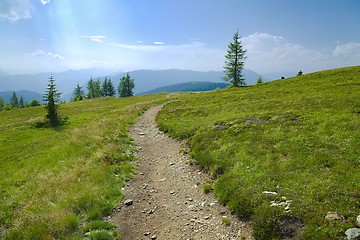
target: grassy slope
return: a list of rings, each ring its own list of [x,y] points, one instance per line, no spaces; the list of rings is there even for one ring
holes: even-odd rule
[[[360,73],[360,67],[347,68],[330,70],[245,88],[223,90],[210,93],[192,94],[183,95],[180,101],[166,105],[158,117],[158,122],[161,128],[179,139],[188,139],[192,155],[200,166],[207,170],[216,179],[215,192],[221,202],[228,205],[230,209],[241,217],[251,217],[255,225],[255,235],[260,239],[278,238],[277,220],[286,214],[305,221],[306,227],[301,238],[310,239],[343,239],[345,229],[353,226],[356,216],[360,214]],[[270,203],[275,197],[267,197],[262,191],[277,191],[279,200],[281,195],[293,201],[290,206],[292,213],[285,213],[281,210],[269,207]],[[347,218],[345,222],[323,220],[328,211],[339,212]]]
[[[98,219],[110,213],[121,197],[120,188],[126,179],[130,177],[135,167],[129,155],[130,141],[126,134],[128,128],[143,111],[150,104],[165,98],[165,95],[150,95],[146,96],[120,99],[116,98],[97,99],[60,105],[60,113],[69,116],[71,122],[59,130],[32,127],[33,123],[45,116],[45,107],[26,108],[21,110],[0,112],[0,186],[0,236],[6,232],[5,238],[20,239],[82,238],[81,227],[86,222]]]

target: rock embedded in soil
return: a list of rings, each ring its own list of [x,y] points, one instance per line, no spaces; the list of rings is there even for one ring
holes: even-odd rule
[[[133,204],[133,200],[132,199],[128,199],[123,203],[127,206],[131,206]]]

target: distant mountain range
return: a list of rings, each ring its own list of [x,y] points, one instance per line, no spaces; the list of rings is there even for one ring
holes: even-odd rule
[[[147,92],[141,93],[138,95],[149,94],[153,94],[165,92],[171,93],[174,92],[195,92],[210,91],[218,89],[223,89],[229,86],[229,84],[225,83],[204,82],[190,82],[186,83],[181,83],[158,88],[152,90]]]
[[[20,90],[22,91],[16,91],[16,95],[20,100],[20,97],[23,97],[24,103],[28,103],[32,101],[33,100],[38,100],[39,102],[43,102],[43,98],[42,94],[36,92],[24,90]],[[0,92],[0,98],[1,98],[6,102],[10,102],[10,98],[12,97],[13,93],[13,91],[7,91],[3,92]]]
[[[62,99],[67,101],[70,100],[72,93],[77,84],[83,87],[86,92],[86,84],[90,78],[103,80],[105,76],[110,77],[115,87],[118,85],[120,78],[127,74],[123,72],[111,73],[107,71],[98,69],[86,69],[84,70],[72,70],[56,73],[47,73],[31,74],[13,75],[0,71],[0,92],[9,92],[25,90],[38,93],[42,96],[47,86],[50,75],[54,77],[56,82],[57,88],[62,94]],[[186,70],[178,70],[173,69],[169,70],[139,70],[128,72],[135,81],[135,85],[134,94],[136,95],[147,92],[158,88],[181,83],[196,82],[207,82],[218,83],[223,82],[222,78],[225,74],[221,71],[213,71],[205,72]],[[244,69],[243,73],[246,79],[247,84],[251,85],[256,83],[259,74],[250,70]],[[267,78],[263,76],[263,80],[267,82]]]

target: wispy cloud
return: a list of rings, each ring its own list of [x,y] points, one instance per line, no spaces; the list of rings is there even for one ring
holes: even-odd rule
[[[187,43],[177,44],[154,44],[154,42],[147,44],[143,44],[136,42],[134,44],[114,43],[110,45],[118,47],[118,50],[114,49],[113,52],[121,54],[123,56],[127,56],[127,61],[121,64],[122,66],[133,70],[141,68],[150,69],[189,69],[205,71],[214,70],[221,70],[224,59],[224,51],[210,48],[203,43],[198,41],[192,41]]]
[[[83,38],[89,39],[95,42],[103,43],[105,38],[107,37],[100,35],[89,35],[87,36],[85,35],[80,36]]]
[[[41,56],[45,56],[55,59],[59,60],[63,60],[64,58],[64,57],[56,53],[48,52],[46,52],[40,49],[39,49],[31,53],[30,54],[30,55],[36,57]]]
[[[21,19],[29,19],[31,18],[29,2],[28,0],[1,0],[0,3],[0,20],[6,21],[15,22]]]
[[[112,43],[112,45],[117,46],[123,48],[135,50],[142,52],[157,52],[172,49],[172,50],[179,49],[184,49],[200,47],[203,45],[202,43],[193,41],[193,42],[176,45],[167,45],[166,46],[164,42],[154,42],[151,44],[145,44],[144,45],[142,41],[137,41],[137,44],[130,44],[116,43]]]
[[[126,49],[133,50],[141,52],[145,52],[149,53],[154,52],[158,52],[164,50],[165,46],[157,45],[151,45],[137,44],[133,45],[131,44],[115,43],[110,44],[112,45]]]
[[[40,2],[44,5],[45,5],[51,1],[49,0],[40,0]]]

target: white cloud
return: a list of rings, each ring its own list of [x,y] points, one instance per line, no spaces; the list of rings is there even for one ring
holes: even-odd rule
[[[161,45],[166,44],[164,42],[156,41],[152,43],[156,45]]]
[[[10,21],[11,22],[15,22],[21,19],[29,19],[31,18],[30,9],[30,5],[28,0],[1,0],[0,3],[0,20]]]
[[[319,51],[307,48],[301,45],[289,42],[287,39],[281,36],[272,35],[267,33],[255,33],[247,37],[241,39],[244,47],[247,51],[247,56],[246,67],[262,73],[288,71],[299,71],[300,69],[308,71],[312,71],[320,69],[326,59],[325,55]]]
[[[45,5],[51,1],[49,0],[40,0],[40,2],[44,5]]]
[[[360,65],[360,43],[356,43],[352,42],[351,43],[341,44],[335,47],[330,57],[332,60],[332,67],[336,67],[351,66]]]
[[[64,57],[56,53],[48,52],[46,52],[40,49],[37,50],[29,54],[32,56],[37,57],[41,56],[45,56],[55,59],[59,60],[63,60],[64,58]]]
[[[84,38],[89,39],[95,42],[103,43],[104,42],[103,38],[104,39],[107,37],[100,35],[91,35],[87,36],[83,35],[80,37]]]
[[[333,56],[347,55],[351,54],[359,54],[360,52],[360,43],[348,43],[346,44],[339,45],[332,51]]]

